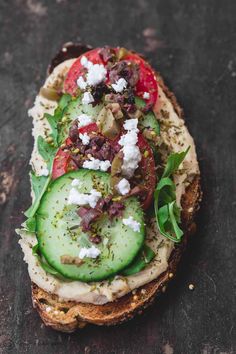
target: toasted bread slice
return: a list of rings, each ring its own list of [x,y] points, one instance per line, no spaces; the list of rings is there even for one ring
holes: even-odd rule
[[[66,302],[60,302],[57,295],[50,294],[40,288],[36,284],[32,284],[32,298],[34,307],[36,308],[45,324],[57,330],[65,332],[74,332],[77,328],[81,328],[89,323],[99,325],[113,325],[121,323],[130,319],[138,313],[139,314],[148,306],[153,302],[157,294],[165,291],[166,286],[176,273],[178,263],[184,250],[190,234],[194,233],[196,228],[194,221],[195,215],[198,209],[201,198],[200,176],[196,175],[191,183],[187,188],[181,200],[182,210],[182,222],[184,230],[184,238],[180,245],[176,245],[169,260],[168,269],[155,280],[124,296],[113,302],[110,302],[103,305],[97,305],[70,301]],[[70,43],[63,46],[63,48],[53,60],[48,70],[50,74],[56,65],[67,59],[77,57],[90,48],[85,46],[75,45]],[[159,74],[156,74],[158,82],[169,99],[179,117],[183,118],[183,112],[179,105],[173,93],[168,90]]]

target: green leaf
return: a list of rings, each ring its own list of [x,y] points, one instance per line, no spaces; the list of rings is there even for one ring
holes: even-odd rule
[[[58,106],[62,111],[67,107],[70,102],[72,98],[69,94],[64,94],[61,98],[59,102]]]
[[[162,178],[167,177],[168,177],[173,174],[177,170],[179,166],[183,161],[187,154],[190,148],[190,146],[186,149],[187,150],[180,153],[174,153],[169,156],[163,173]]]
[[[139,272],[143,269],[144,269],[147,264],[150,263],[153,258],[154,258],[155,254],[151,248],[145,244],[144,245],[143,247],[134,260],[129,266],[122,271],[122,275],[127,276],[138,273]]]
[[[173,181],[170,177],[176,171],[188,152],[190,147],[185,151],[180,153],[176,153],[172,154],[168,157],[166,166],[163,173],[162,177],[158,183],[156,188],[154,192],[154,209],[156,218],[156,222],[159,230],[162,235],[175,242],[180,242],[183,235],[183,232],[178,225],[181,221],[180,216],[180,209],[176,204],[176,189],[175,185]]]
[[[35,217],[30,217],[26,220],[25,225],[26,223],[26,227],[29,232],[35,232],[36,226],[36,222]]]
[[[55,153],[56,153],[57,148],[50,144],[46,142],[46,141],[42,136],[38,136],[37,142],[37,146],[39,154],[41,155],[46,163],[49,170],[51,169],[51,167]]]
[[[66,94],[61,97],[58,106],[55,110],[53,115],[45,113],[44,117],[47,119],[51,128],[51,132],[49,136],[53,139],[52,143],[48,143],[42,136],[38,136],[37,143],[38,152],[42,157],[47,164],[47,167],[50,172],[53,161],[56,152],[58,147],[58,130],[60,126],[60,121],[63,117],[64,111],[71,99],[71,95]],[[32,171],[31,176],[31,183],[32,187],[35,197],[34,201],[32,205],[24,214],[29,218],[26,221],[26,225],[29,231],[34,232],[35,228],[35,222],[33,218],[38,208],[40,201],[50,182],[50,177],[42,176],[36,176]]]
[[[168,207],[170,219],[172,225],[173,231],[174,232],[177,239],[180,240],[183,235],[183,232],[178,225],[177,220],[178,216],[175,213],[176,207],[177,209],[176,203],[174,200],[172,203],[168,204]],[[175,205],[175,209],[174,207]]]
[[[51,134],[48,136],[52,137],[54,145],[54,146],[58,147],[57,138],[58,134],[57,121],[56,122],[55,117],[49,114],[45,113],[44,117],[47,119],[51,128]]]
[[[41,199],[49,184],[50,180],[50,176],[46,177],[47,176],[36,176],[34,172],[31,172],[31,183],[32,187],[35,197],[34,201],[30,208],[24,213],[28,218],[32,218],[35,214],[37,210]]]

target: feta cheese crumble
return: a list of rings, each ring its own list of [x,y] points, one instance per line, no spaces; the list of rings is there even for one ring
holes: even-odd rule
[[[144,92],[143,95],[144,100],[145,99],[149,99],[150,98],[150,94],[148,92]]]
[[[82,98],[82,104],[89,104],[95,101],[94,100],[94,99],[91,93],[89,92],[85,92]]]
[[[79,137],[82,141],[83,145],[88,145],[90,141],[90,138],[88,134],[86,133],[82,134],[81,132],[79,135]]]
[[[87,84],[83,77],[81,75],[77,80],[77,85],[78,85],[80,89],[85,90],[87,86]]]
[[[138,146],[136,145],[138,141],[138,133],[139,131],[137,127],[138,125],[138,119],[130,119],[125,121],[124,125],[124,129],[128,132],[120,137],[119,144],[124,147],[120,150],[124,153],[122,168],[122,171],[125,176],[129,178],[133,176],[135,170],[136,170],[141,159],[141,154]]]
[[[124,122],[124,129],[128,131],[133,131],[137,133],[138,131],[138,127],[137,129],[138,123],[138,119],[136,118],[132,119],[129,119]]]
[[[38,176],[43,176],[47,177],[49,175],[49,171],[47,167],[43,168],[42,168],[39,173]]]
[[[125,195],[125,194],[129,193],[130,189],[130,184],[128,180],[124,178],[117,184],[116,188],[121,195]]]
[[[80,128],[89,124],[93,122],[93,118],[92,117],[87,115],[88,114],[81,114],[81,115],[77,117],[78,123],[78,128]]]
[[[87,72],[86,79],[84,79],[81,75],[77,80],[77,85],[83,90],[85,90],[88,85],[91,86],[95,86],[97,85],[106,79],[107,71],[104,65],[100,64],[94,64],[90,61],[84,56],[82,56],[81,61],[80,61],[82,66],[88,70]]]
[[[132,216],[128,216],[130,217],[122,220],[122,221],[124,225],[129,226],[132,230],[136,232],[140,232],[140,230],[141,224],[135,220],[134,220]]]
[[[83,206],[88,205],[92,208],[96,208],[95,207],[99,199],[102,196],[100,192],[92,188],[89,194],[80,193],[76,188],[71,188],[70,193],[69,191],[68,204],[71,205],[76,205]]]
[[[92,86],[96,86],[97,85],[103,81],[104,81],[106,77],[107,71],[103,65],[101,64],[94,64],[88,71],[87,77],[87,81],[88,85]]]
[[[116,81],[116,83],[111,85],[114,90],[118,93],[122,92],[127,86],[127,82],[124,78],[120,78],[120,79]]]
[[[82,56],[81,60],[80,61],[81,65],[88,69],[90,69],[93,65],[94,64],[85,57],[87,56]]]
[[[90,157],[90,160],[84,161],[83,166],[84,168],[93,169],[91,170],[96,170],[107,171],[111,165],[110,161],[108,160],[102,161],[98,159],[93,158],[95,157]]]
[[[94,259],[98,257],[100,255],[101,251],[93,245],[93,246],[89,248],[84,248],[86,247],[81,248],[81,249],[79,253],[79,257],[80,259],[84,259],[85,257],[89,258],[93,258]]]
[[[82,182],[77,179],[73,179],[71,183],[71,186],[75,187],[78,186],[76,187],[81,187],[82,186]]]

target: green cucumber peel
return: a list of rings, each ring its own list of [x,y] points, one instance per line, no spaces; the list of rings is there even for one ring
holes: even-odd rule
[[[150,263],[153,258],[154,258],[155,254],[151,248],[145,244],[144,243],[143,247],[138,254],[132,263],[124,270],[123,269],[122,275],[127,276],[129,276],[137,273],[144,269],[146,265]]]

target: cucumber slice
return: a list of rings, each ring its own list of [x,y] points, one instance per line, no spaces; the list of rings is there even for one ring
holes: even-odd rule
[[[65,277],[86,282],[103,280],[112,275],[116,274],[128,266],[133,260],[139,251],[143,244],[145,231],[144,224],[143,211],[137,198],[133,197],[127,199],[125,203],[125,208],[123,212],[123,218],[128,218],[131,214],[135,220],[141,224],[140,232],[136,232],[122,223],[122,218],[116,218],[111,221],[106,214],[94,224],[96,231],[102,238],[102,242],[96,246],[101,252],[98,258],[94,259],[88,258],[83,259],[84,263],[80,266],[64,264],[61,263],[60,256],[67,255],[77,258],[82,247],[90,248],[93,244],[89,240],[88,235],[79,228],[80,219],[76,212],[78,207],[73,205],[68,205],[67,200],[71,186],[71,181],[76,178],[82,183],[78,188],[79,192],[84,193],[89,193],[92,188],[99,190],[105,198],[110,192],[110,175],[104,172],[81,169],[61,176],[52,183],[49,190],[44,194],[36,216],[36,232],[40,251],[50,265]]]
[[[102,108],[104,104],[98,104],[94,106],[91,104],[82,104],[82,96],[80,96],[75,99],[71,100],[68,105],[65,109],[65,113],[62,119],[60,129],[60,133],[59,144],[62,144],[67,137],[68,137],[69,129],[71,122],[76,119],[79,115],[84,114],[85,114],[92,117],[96,120],[97,116]]]
[[[151,128],[158,136],[160,133],[160,127],[158,122],[153,112],[151,111],[152,112],[148,112],[143,118],[139,120],[139,125],[142,131],[145,128]],[[135,97],[135,103],[139,109],[145,106],[145,101],[138,97]]]

